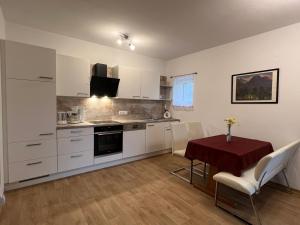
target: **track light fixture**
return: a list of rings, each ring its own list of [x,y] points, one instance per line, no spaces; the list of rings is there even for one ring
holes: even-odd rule
[[[134,51],[136,47],[132,42],[132,41],[129,36],[129,35],[124,33],[120,33],[120,37],[117,39],[117,43],[118,45],[122,45],[124,41],[127,45],[128,43],[129,48],[133,51]]]

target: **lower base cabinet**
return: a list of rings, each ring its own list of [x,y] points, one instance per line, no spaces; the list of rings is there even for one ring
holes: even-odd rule
[[[145,130],[134,130],[132,131],[127,131],[123,132],[123,158],[126,158],[144,154],[146,153],[145,144],[146,139],[146,134]]]
[[[146,127],[146,151],[147,153],[159,151],[165,149],[171,148],[171,132],[170,123],[168,122],[163,122],[161,123],[148,123]]]
[[[19,162],[17,162],[9,164],[9,183],[13,183],[13,182],[25,180],[29,179],[43,176],[52,174],[57,172],[57,158],[56,156],[54,157],[44,158]]]
[[[93,151],[83,151],[85,152],[80,152],[64,155],[62,155],[58,156],[58,172],[61,172],[65,171],[79,168],[89,166],[93,164],[94,156]]]

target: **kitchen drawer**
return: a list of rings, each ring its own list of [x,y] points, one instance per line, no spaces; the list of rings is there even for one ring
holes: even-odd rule
[[[50,157],[46,158],[42,158],[34,160],[29,160],[22,162],[18,162],[9,164],[9,183],[25,180],[33,178],[47,175],[52,174],[57,172],[57,157]]]
[[[94,132],[93,128],[76,128],[74,129],[67,129],[57,130],[57,136],[58,138],[71,137],[77,136],[88,135],[93,134]]]
[[[94,149],[94,136],[92,135],[89,135],[85,136],[81,136],[65,138],[59,138],[58,141],[58,155],[70,154],[73,153],[89,150]]]
[[[56,156],[57,154],[57,150],[56,139],[51,139],[53,140],[30,141],[24,142],[12,143],[8,144],[8,157],[9,163],[18,162],[22,162],[28,160],[46,157]]]
[[[89,151],[80,152],[76,153],[58,156],[58,171],[60,172],[75,169],[92,165],[94,157],[93,150],[89,150]]]

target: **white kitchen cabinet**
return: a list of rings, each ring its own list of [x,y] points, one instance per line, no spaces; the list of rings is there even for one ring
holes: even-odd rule
[[[57,172],[57,156],[54,157],[44,158],[39,159],[29,160],[21,162],[17,162],[9,164],[9,183],[20,181],[43,176],[55,173]]]
[[[165,141],[164,145],[165,144],[164,148],[167,149],[173,148],[172,147],[172,132],[170,127],[165,127],[164,130],[164,137]]]
[[[157,151],[165,149],[164,148],[164,123],[148,123],[146,126],[146,150],[148,153]]]
[[[69,129],[57,130],[58,159],[58,171],[61,172],[79,168],[87,166],[93,165],[94,161],[94,141],[93,128],[76,128],[74,129]]]
[[[90,135],[86,136],[73,137],[65,138],[60,138],[57,140],[58,150],[58,155],[76,153],[76,152],[87,151],[92,150],[94,147],[94,137],[93,135]]]
[[[141,98],[141,74],[139,70],[132,68],[131,68],[120,66],[118,69],[118,74],[120,81],[118,89],[118,97],[121,98],[127,98],[132,99],[137,98]]]
[[[141,99],[159,99],[160,83],[160,77],[158,72],[140,69],[119,66],[117,71],[120,81],[118,91],[118,98]]]
[[[50,81],[55,82],[56,72],[56,51],[52,49],[30,45],[12,41],[5,41],[5,58],[6,78],[11,78],[31,80]]]
[[[56,55],[56,92],[57,96],[90,97],[90,64],[88,60],[68,56],[60,55]]]
[[[58,156],[58,172],[61,172],[79,168],[89,166],[93,164],[94,158],[93,151],[82,151],[84,152],[80,152],[63,155]]]
[[[144,70],[146,71],[141,71],[141,98],[144,99],[159,99],[160,85],[160,77],[158,72],[152,71],[148,71]]]
[[[126,158],[144,154],[146,153],[145,144],[146,134],[145,130],[134,130],[130,131],[124,131],[123,134],[123,158]]]
[[[56,145],[57,145],[55,138],[51,140],[33,141],[10,143],[8,145],[8,159],[9,163],[20,162],[35,159],[45,158],[55,156],[57,155],[57,149]]]
[[[65,129],[57,130],[57,136],[58,138],[73,137],[89,135],[94,134],[94,129],[92,128],[76,128],[72,129]]]
[[[55,83],[49,82],[32,81],[24,80],[6,79],[7,93],[7,125],[8,141],[9,143],[13,142],[30,141],[35,140],[52,139],[56,137],[56,106]]]

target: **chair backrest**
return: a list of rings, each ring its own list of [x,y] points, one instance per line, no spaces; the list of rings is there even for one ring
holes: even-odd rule
[[[300,146],[300,140],[297,140],[267,155],[260,160],[256,166],[255,171],[255,178],[260,185],[260,187],[262,186],[270,180],[276,175],[284,169],[286,168],[289,160]]]
[[[186,149],[188,141],[188,130],[186,124],[182,122],[178,123],[171,123],[172,137],[172,153],[174,153],[174,151],[179,150]]]
[[[197,139],[204,138],[204,133],[201,122],[188,122],[186,123],[188,130],[188,138],[189,140],[193,140]]]

